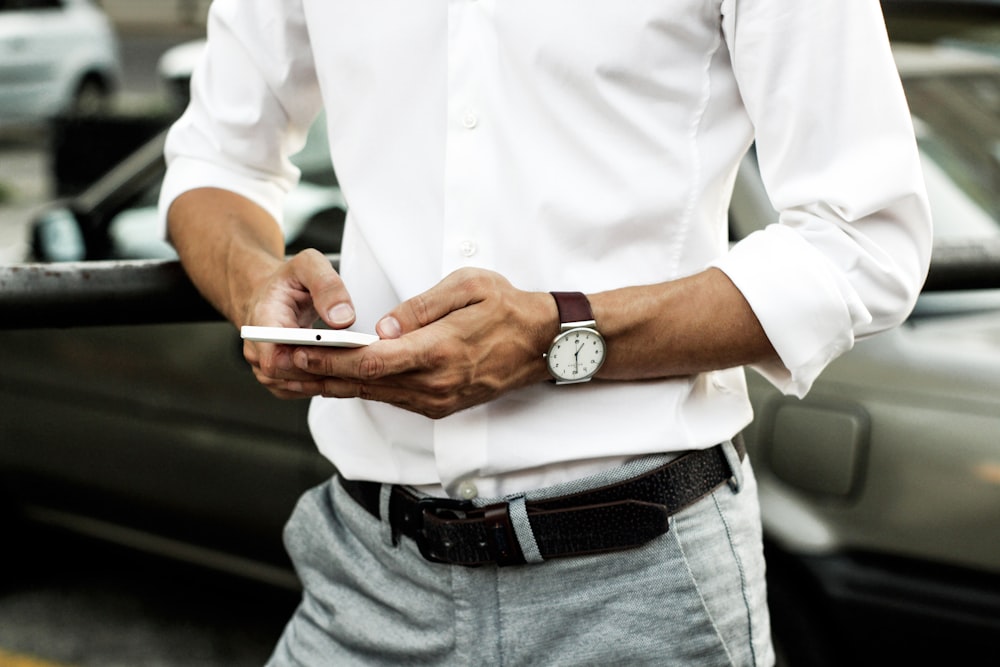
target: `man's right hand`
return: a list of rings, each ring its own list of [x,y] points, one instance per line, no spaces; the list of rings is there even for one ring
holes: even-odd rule
[[[316,250],[304,250],[283,264],[257,287],[246,307],[246,313],[237,324],[290,327],[310,327],[318,318],[334,329],[342,329],[354,323],[355,313],[350,297],[343,282],[326,257]],[[291,360],[295,346],[279,344],[244,341],[244,356],[251,366],[258,381],[279,398],[306,398],[312,394],[289,391],[286,387],[287,382],[315,380],[310,374],[295,367]]]
[[[184,192],[171,204],[168,214],[168,234],[187,273],[202,295],[238,328],[244,325],[300,327],[311,326],[318,318],[334,329],[344,328],[354,323],[355,314],[350,297],[340,277],[325,256],[315,250],[307,250],[286,261],[284,240],[280,226],[265,210],[248,199],[227,190],[205,187]],[[292,346],[246,342],[243,352],[259,381],[277,396],[284,398],[306,397],[304,393],[287,391],[285,384],[289,381],[306,381],[314,377],[291,364]]]

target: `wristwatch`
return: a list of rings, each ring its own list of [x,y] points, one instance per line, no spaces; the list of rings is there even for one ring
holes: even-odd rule
[[[597,329],[591,306],[585,295],[578,292],[551,292],[556,302],[560,319],[560,332],[554,339],[545,357],[549,371],[556,384],[567,384],[587,382],[592,379],[603,363],[606,355],[606,341]]]

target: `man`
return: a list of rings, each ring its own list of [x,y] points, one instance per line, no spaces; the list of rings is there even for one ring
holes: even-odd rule
[[[353,350],[247,343],[244,350],[258,380],[281,398],[313,397],[309,424],[319,447],[341,475],[303,497],[284,535],[304,588],[303,600],[274,653],[272,664],[771,664],[772,659],[755,482],[737,435],[752,420],[742,367],[750,365],[787,393],[803,395],[827,363],[863,337],[896,325],[908,314],[927,270],[931,231],[913,132],[875,1],[687,0],[617,4],[592,0],[378,0],[216,0],[210,14],[207,52],[193,79],[192,104],[170,133],[162,210],[184,266],[201,290],[234,324],[297,327],[315,322],[379,334],[381,341]],[[333,162],[350,207],[339,275],[319,253],[306,251],[286,261],[279,224],[282,197],[297,177],[288,160],[322,106],[326,109]],[[728,248],[726,211],[738,162],[753,141],[780,222]]]

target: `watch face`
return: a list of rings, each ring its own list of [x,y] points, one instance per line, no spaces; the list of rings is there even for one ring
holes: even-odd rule
[[[605,341],[599,332],[589,328],[574,328],[562,333],[553,341],[547,356],[548,367],[557,382],[568,383],[588,381],[600,369],[605,357]]]

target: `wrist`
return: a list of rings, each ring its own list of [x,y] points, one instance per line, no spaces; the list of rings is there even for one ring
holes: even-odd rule
[[[257,324],[254,309],[261,300],[259,294],[266,289],[266,285],[281,268],[284,261],[262,252],[261,256],[249,258],[242,262],[234,262],[226,272],[226,304],[221,310],[226,317],[238,327],[245,325]]]

